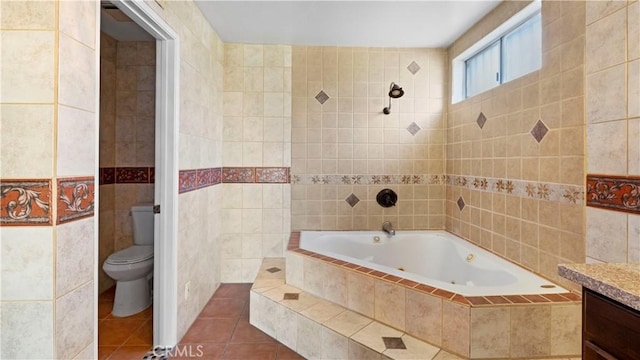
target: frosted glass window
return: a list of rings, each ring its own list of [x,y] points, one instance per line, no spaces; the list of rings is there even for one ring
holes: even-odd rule
[[[482,51],[466,61],[466,90],[467,98],[484,91],[492,88],[500,84],[500,42],[497,41]]]
[[[470,97],[527,74],[541,68],[541,14],[538,12],[523,23],[506,33],[490,45],[466,60],[464,73],[465,97]]]
[[[503,37],[503,83],[522,76],[538,69],[541,67],[541,16],[539,13],[518,27],[508,34]]]

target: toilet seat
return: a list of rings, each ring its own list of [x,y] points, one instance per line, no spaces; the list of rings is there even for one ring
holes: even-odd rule
[[[117,265],[132,264],[144,261],[153,258],[153,245],[134,245],[127,248],[118,251],[110,255],[106,261],[106,263]]]

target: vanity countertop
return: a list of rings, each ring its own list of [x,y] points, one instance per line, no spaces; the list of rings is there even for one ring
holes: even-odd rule
[[[640,264],[614,263],[600,263],[596,264],[562,264],[558,266],[558,272],[560,276],[579,284],[587,288],[628,306],[636,310],[640,311]]]

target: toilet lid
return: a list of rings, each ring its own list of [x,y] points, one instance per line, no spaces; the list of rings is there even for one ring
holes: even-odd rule
[[[114,253],[108,257],[107,262],[113,264],[126,264],[139,262],[147,260],[153,257],[153,245],[135,245],[130,247],[123,249]]]

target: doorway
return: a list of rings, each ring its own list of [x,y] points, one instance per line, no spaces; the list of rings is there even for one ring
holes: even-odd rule
[[[136,24],[150,35],[150,39],[155,45],[155,77],[150,82],[155,82],[155,113],[151,127],[155,134],[153,171],[149,170],[148,177],[154,177],[152,195],[154,207],[153,302],[153,346],[172,347],[177,343],[177,262],[176,256],[178,187],[178,95],[177,88],[179,72],[179,42],[177,34],[171,28],[149,5],[142,1],[111,0],[112,4]],[[96,260],[96,266],[102,268],[102,263]],[[97,317],[95,326],[98,330]]]

